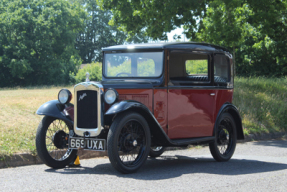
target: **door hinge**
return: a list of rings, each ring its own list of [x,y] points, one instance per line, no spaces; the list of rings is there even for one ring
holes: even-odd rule
[[[169,129],[169,125],[166,125],[166,128]]]
[[[167,56],[167,60],[169,60],[169,56]]]

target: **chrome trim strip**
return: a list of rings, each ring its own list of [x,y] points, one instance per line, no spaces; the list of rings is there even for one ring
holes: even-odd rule
[[[75,109],[74,116],[74,131],[77,135],[82,136],[84,136],[84,132],[90,132],[90,137],[95,137],[99,135],[101,131],[102,127],[102,114],[101,105],[102,107],[101,100],[102,96],[104,92],[102,84],[101,84],[97,82],[83,82],[74,86],[74,93],[75,97],[74,102],[74,111]],[[92,90],[97,91],[97,96],[98,94],[97,101],[98,119],[98,127],[92,128],[83,128],[77,127],[77,103],[78,105],[77,91],[81,91],[84,90]]]

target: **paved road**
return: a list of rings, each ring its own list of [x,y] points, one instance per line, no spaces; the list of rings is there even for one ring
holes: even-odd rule
[[[107,158],[100,158],[85,160],[81,160],[82,168],[69,168],[56,170],[50,169],[44,165],[25,166],[16,168],[0,169],[0,191],[105,191],[287,191],[287,140],[274,140],[272,141],[248,142],[249,143],[238,144],[234,156],[229,162],[219,163],[214,161],[210,155],[208,147],[203,147],[184,150],[171,151],[164,153],[162,157],[154,159],[148,159],[147,163],[137,173],[126,175],[120,174],[113,169]]]

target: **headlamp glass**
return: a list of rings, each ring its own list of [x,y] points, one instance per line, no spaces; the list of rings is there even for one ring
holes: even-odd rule
[[[117,97],[117,94],[115,90],[111,89],[110,89],[106,91],[105,95],[104,99],[105,98],[106,103],[111,104],[112,104],[116,101]]]
[[[70,102],[72,95],[70,91],[66,89],[61,89],[63,90],[60,90],[58,95],[58,99],[61,104],[66,104]]]

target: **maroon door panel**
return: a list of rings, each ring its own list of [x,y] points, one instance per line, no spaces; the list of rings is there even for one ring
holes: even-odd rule
[[[167,99],[167,89],[154,89],[154,115],[158,122],[166,133],[167,133],[167,104],[168,106]]]
[[[214,114],[215,106],[216,90],[187,89],[169,89],[168,96],[168,135],[170,139],[189,138],[193,137],[197,137],[212,136],[214,123]]]

